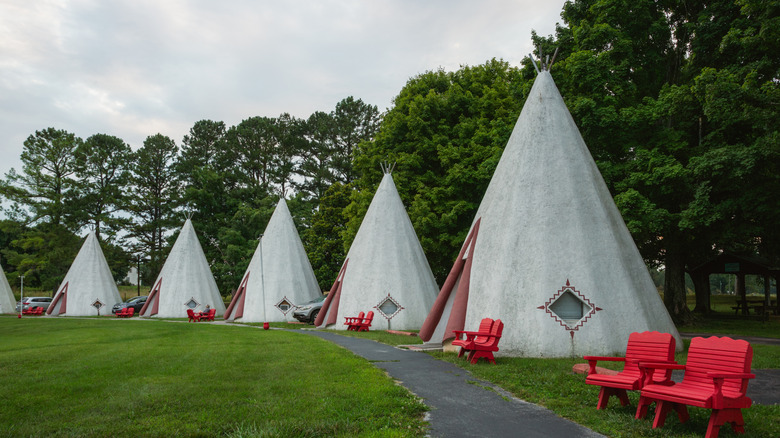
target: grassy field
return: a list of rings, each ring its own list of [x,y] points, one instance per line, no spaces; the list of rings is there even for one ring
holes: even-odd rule
[[[343,349],[317,338],[277,330],[269,331],[238,327],[141,320],[46,318],[17,318],[5,316],[0,317],[0,436],[83,437],[134,436],[205,436],[250,437],[283,436],[309,437],[330,436],[422,436],[424,404],[377,369]]]
[[[419,436],[425,433],[421,416],[425,409],[418,400],[363,360],[320,339],[277,330],[154,321],[101,319],[25,318],[0,317],[0,382],[4,382],[0,397],[0,436],[220,436],[237,437],[280,436]],[[584,362],[579,358],[555,359],[497,358],[498,367],[481,362],[473,366],[452,354],[432,353],[435,357],[458,364],[478,378],[493,382],[520,398],[546,407],[563,416],[611,437],[700,437],[706,429],[708,411],[691,407],[691,421],[681,425],[673,414],[662,429],[651,430],[651,419],[633,419],[638,394],[630,394],[633,406],[623,408],[614,400],[606,410],[596,411],[598,388],[584,384],[584,376],[571,373],[572,365]],[[701,319],[679,330],[721,334],[778,335],[780,321],[726,318],[715,316]],[[780,406],[755,405],[746,411],[747,437],[780,436]],[[780,368],[780,347],[754,344],[753,369]],[[394,345],[420,344],[416,337],[374,331],[340,333]],[[311,325],[272,323],[273,328],[312,329]],[[720,437],[737,436],[728,428],[722,429]],[[678,363],[685,363],[686,353],[677,353]],[[38,423],[18,420],[23,417],[41,419]]]

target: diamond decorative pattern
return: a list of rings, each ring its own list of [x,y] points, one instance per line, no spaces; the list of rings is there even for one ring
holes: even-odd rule
[[[580,292],[573,287],[567,278],[566,285],[559,290],[548,300],[542,305],[537,308],[543,310],[549,314],[553,318],[572,335],[598,311],[603,310],[595,305]],[[580,301],[582,305],[586,307],[583,311],[582,317],[575,322],[568,318],[565,319],[553,310],[554,305],[560,298],[565,296],[566,300],[575,299]]]
[[[287,313],[296,307],[291,303],[288,300],[285,295],[285,297],[283,297],[281,301],[276,304],[275,307],[279,309],[282,313],[286,315]]]
[[[186,306],[191,309],[194,309],[200,305],[200,303],[192,297],[190,300],[185,303],[185,307]]]
[[[384,317],[389,320],[391,319],[404,309],[389,293],[385,298],[380,301],[374,308]]]

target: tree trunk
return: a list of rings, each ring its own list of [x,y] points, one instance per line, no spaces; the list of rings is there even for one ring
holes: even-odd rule
[[[685,266],[683,250],[671,244],[667,247],[665,265],[664,298],[664,303],[671,317],[676,324],[685,323],[692,319],[692,314],[687,305],[686,300],[685,277]]]
[[[699,273],[696,275],[692,276],[692,281],[693,279],[696,298],[696,305],[694,309],[694,313],[700,313],[706,315],[710,313],[710,302],[711,292],[709,278],[709,274],[705,273]]]

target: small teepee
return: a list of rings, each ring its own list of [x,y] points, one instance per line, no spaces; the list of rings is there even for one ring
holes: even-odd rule
[[[199,312],[208,306],[216,310],[217,314],[224,313],[225,307],[195,231],[190,219],[187,219],[169,254],[163,267],[154,283],[144,306],[139,315],[149,317],[174,318],[186,317],[188,308]]]
[[[419,329],[434,301],[438,288],[411,222],[399,196],[388,167],[383,167],[384,176],[362,222],[335,282],[315,322],[315,326],[346,330],[343,318],[357,316],[359,312],[375,312],[371,329],[381,330],[394,329]]]
[[[561,357],[610,354],[624,351],[629,334],[635,331],[655,330],[673,334],[681,346],[679,335],[655,288],[648,271],[595,163],[549,72],[542,70],[537,77],[478,210],[471,229],[459,255],[420,333],[420,337],[429,344],[450,343],[454,330],[476,330],[482,318],[501,319],[505,325],[499,346],[501,355],[533,357]]]
[[[285,200],[281,197],[246,271],[241,283],[225,313],[225,320],[240,320],[244,322],[284,322],[293,320],[292,313],[296,306],[310,301],[322,295],[317,281]]]
[[[110,315],[113,305],[122,301],[115,282],[96,235],[93,230],[87,236],[82,246],[62,282],[57,293],[46,311],[50,315],[83,316]]]
[[[15,312],[15,298],[12,291],[9,283],[1,266],[0,267],[0,314],[5,313],[7,314]]]

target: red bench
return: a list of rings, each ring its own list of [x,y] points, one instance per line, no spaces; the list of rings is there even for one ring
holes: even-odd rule
[[[128,308],[123,308],[123,309],[116,313],[116,317],[121,318],[128,318],[133,316],[135,311],[133,307],[126,307]]]
[[[689,419],[687,405],[708,409],[712,410],[706,435],[707,438],[716,438],[722,425],[731,423],[733,430],[738,433],[744,433],[744,421],[741,409],[750,407],[753,401],[745,395],[749,379],[756,377],[750,371],[753,352],[748,341],[714,337],[704,338],[698,337],[691,340],[686,365],[646,363],[640,363],[640,368],[645,368],[648,378],[652,378],[654,371],[679,369],[684,370],[683,381],[670,386],[655,384],[647,384],[642,388],[636,418],[644,418],[651,403],[656,402],[656,413],[652,428],[663,427],[667,413],[674,408],[681,423]]]
[[[627,406],[629,402],[626,390],[640,390],[645,384],[643,371],[639,366],[639,362],[674,363],[675,339],[671,334],[652,331],[630,333],[628,340],[625,357],[584,356],[590,365],[586,380],[586,384],[601,386],[597,407],[600,411],[606,407],[611,396],[617,396],[623,406]],[[597,374],[596,369],[597,361],[619,361],[624,362],[623,370],[615,375]],[[671,369],[664,372],[654,374],[653,383],[663,385],[671,385]]]
[[[358,327],[358,324],[363,321],[364,316],[364,312],[360,311],[357,317],[345,317],[345,321],[344,325],[346,325],[348,331],[356,331]]]
[[[374,314],[374,312],[370,310],[360,322],[356,324],[356,331],[369,331],[370,326],[371,326]]]
[[[44,310],[42,306],[36,306],[22,311],[22,314],[32,316],[40,316],[42,315]]]
[[[476,364],[480,358],[484,358],[491,363],[495,364],[493,352],[499,351],[498,344],[502,335],[504,323],[499,319],[495,320],[488,318],[484,318],[481,322],[478,331],[472,332],[455,330],[454,332],[456,339],[452,341],[452,345],[461,347],[458,357],[461,357],[465,351],[469,352],[467,358],[472,364]],[[461,339],[462,334],[465,338]]]

